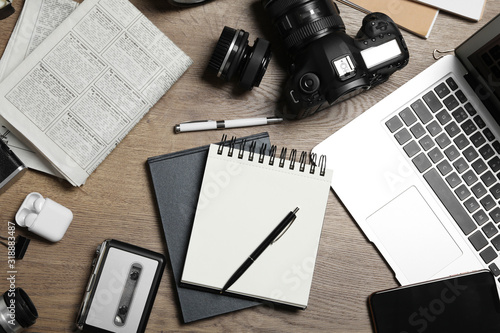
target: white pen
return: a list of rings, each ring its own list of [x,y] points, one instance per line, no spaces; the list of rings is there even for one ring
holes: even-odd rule
[[[179,124],[175,125],[174,129],[175,133],[194,131],[212,130],[217,129],[229,128],[244,127],[266,125],[279,123],[283,121],[283,118],[275,117],[267,117],[263,118],[252,118],[229,120],[221,120],[217,121],[211,120],[207,120],[186,122]]]

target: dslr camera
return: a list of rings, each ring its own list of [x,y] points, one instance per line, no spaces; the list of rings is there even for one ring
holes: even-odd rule
[[[360,29],[355,38],[348,36],[337,5],[330,0],[262,0],[263,5],[284,43],[287,52],[292,62],[289,69],[290,77],[285,86],[283,112],[284,117],[290,119],[300,119],[306,117],[386,81],[391,74],[407,65],[409,58],[409,53],[403,37],[397,26],[387,15],[380,13],[371,13],[364,18]]]

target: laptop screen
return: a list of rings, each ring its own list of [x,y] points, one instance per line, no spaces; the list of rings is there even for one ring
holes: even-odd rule
[[[489,110],[497,121],[500,122],[500,15],[498,15],[489,22],[481,29],[457,48],[455,52],[457,56],[467,69],[469,74],[466,78],[475,90],[478,96]]]

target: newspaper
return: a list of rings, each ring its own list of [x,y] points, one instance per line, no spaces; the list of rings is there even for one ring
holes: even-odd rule
[[[31,0],[26,1],[0,61],[0,83],[9,74],[70,14],[71,14],[78,4],[78,3],[71,0]],[[33,169],[61,177],[48,161],[37,155],[37,153],[25,145],[11,133],[6,123],[0,118],[0,138],[4,140],[12,151],[21,159],[26,166]]]
[[[86,179],[152,106],[156,103],[191,64],[192,60],[186,55],[127,0],[86,0],[0,84],[0,114],[17,137],[22,138],[39,152],[75,187],[85,183]]]

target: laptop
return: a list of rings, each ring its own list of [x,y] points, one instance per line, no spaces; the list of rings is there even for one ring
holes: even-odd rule
[[[487,268],[494,274],[500,288],[500,149],[500,21],[500,14],[457,48],[454,55],[445,56],[315,147],[312,152],[327,155],[327,167],[333,170],[332,188],[369,240],[373,242],[395,273],[396,279],[404,285]]]

